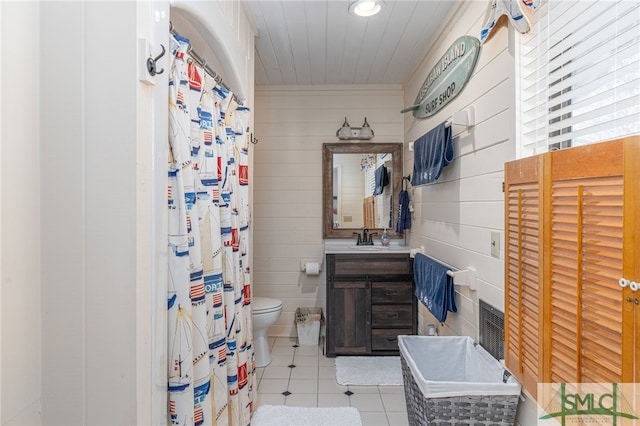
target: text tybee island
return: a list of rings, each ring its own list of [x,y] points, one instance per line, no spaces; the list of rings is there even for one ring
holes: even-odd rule
[[[470,36],[461,36],[447,50],[444,55],[440,58],[429,72],[424,82],[418,91],[416,98],[413,105],[403,109],[402,113],[412,111],[414,118],[425,118],[431,116],[441,109],[458,95],[466,85],[471,76],[479,55],[480,43],[477,38]]]

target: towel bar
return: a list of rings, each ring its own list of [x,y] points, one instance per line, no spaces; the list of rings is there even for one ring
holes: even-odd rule
[[[446,127],[458,126],[466,128],[470,127],[475,125],[475,111],[473,106],[469,106],[467,110],[455,111],[445,122]],[[408,147],[410,151],[414,151],[414,142],[409,142]],[[458,129],[457,133],[452,131],[452,138],[457,136],[463,131]]]
[[[452,270],[447,271],[447,275],[453,277],[454,284],[456,285],[469,287],[470,290],[477,290],[475,272],[476,271],[470,268],[469,269],[452,271]]]
[[[455,111],[446,122],[445,126],[449,127],[454,125],[467,127],[474,126],[475,122],[474,106],[469,106],[468,110]]]
[[[420,246],[419,248],[411,249],[410,252],[410,257],[414,259],[417,252],[424,255],[443,265],[448,267],[447,275],[453,278],[454,285],[463,286],[469,287],[470,290],[477,290],[476,272],[473,268],[468,268],[463,270],[459,270],[454,267],[431,256],[424,254],[424,247]]]

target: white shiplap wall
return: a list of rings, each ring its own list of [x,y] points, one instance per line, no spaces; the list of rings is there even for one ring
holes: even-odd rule
[[[456,287],[458,314],[449,314],[446,323],[437,326],[440,335],[466,335],[479,339],[478,301],[481,299],[504,312],[504,196],[502,189],[505,162],[515,159],[515,109],[516,89],[515,78],[514,41],[518,34],[502,19],[482,46],[478,61],[470,81],[461,93],[439,113],[429,119],[415,120],[410,113],[405,115],[405,141],[413,141],[443,121],[449,119],[454,112],[474,108],[475,125],[467,129],[454,127],[455,160],[446,168],[435,184],[411,188],[410,195],[415,211],[412,229],[408,233],[408,244],[412,246],[424,246],[426,253],[460,269],[473,268],[477,271],[478,285],[477,291]],[[471,1],[460,4],[434,46],[405,86],[405,105],[411,105],[428,72],[456,38],[466,34],[478,37],[485,16],[486,2]],[[519,406],[517,421],[520,425],[536,424],[536,402],[527,396]],[[419,334],[426,334],[427,324],[438,321],[419,303]],[[499,232],[501,244],[499,258],[491,257],[491,232]],[[405,172],[413,169],[413,156],[405,145]]]
[[[335,134],[346,116],[352,126],[361,127],[365,116],[376,134],[372,142],[402,142],[403,118],[401,114],[403,91],[399,85],[350,85],[343,86],[256,86],[254,134],[260,141],[254,147],[254,181],[253,230],[254,234],[253,291],[255,296],[274,297],[283,300],[283,312],[279,320],[269,331],[270,335],[286,336],[295,335],[293,320],[295,309],[302,306],[325,306],[324,271],[318,277],[308,277],[301,272],[301,261],[321,261],[323,254],[322,221],[322,143],[338,141]]]
[[[481,48],[480,56],[470,81],[460,94],[441,111],[429,119],[415,120],[410,113],[405,115],[405,140],[413,141],[458,111],[473,107],[476,125],[467,129],[454,127],[455,160],[445,168],[437,183],[410,189],[410,197],[415,209],[413,225],[408,234],[408,242],[413,246],[424,246],[426,253],[460,269],[472,267],[477,271],[478,291],[472,292],[465,288],[458,288],[458,313],[449,315],[446,324],[438,326],[440,334],[467,335],[478,338],[478,299],[482,298],[500,310],[504,307],[503,255],[501,250],[500,258],[491,257],[490,251],[491,231],[503,233],[503,197],[502,188],[504,162],[515,158],[514,123],[515,116],[514,57],[509,45],[509,31],[503,26],[499,26]],[[482,23],[486,4],[479,2],[468,2],[459,7],[448,26],[406,86],[405,93],[405,104],[410,105],[429,71],[456,38],[466,34],[478,37]],[[426,324],[436,322],[429,312],[420,306],[420,331],[426,334]],[[405,151],[405,170],[413,170],[413,153]]]
[[[43,140],[38,131],[41,119],[38,94],[41,71],[37,65],[40,46],[40,8],[37,2],[0,2],[0,124],[0,202],[1,206],[0,283],[0,372],[1,383],[0,398],[0,424],[9,425],[42,425],[42,357],[43,349],[41,335],[42,310],[47,304],[42,298],[41,241],[41,219],[40,200],[42,176],[39,169],[41,160],[40,147]],[[14,161],[18,158],[28,159],[28,167],[21,161]]]

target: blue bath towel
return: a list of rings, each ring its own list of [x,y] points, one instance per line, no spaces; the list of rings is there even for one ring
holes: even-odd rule
[[[454,155],[454,149],[452,141],[452,134],[451,127],[447,127],[444,122],[439,125],[424,135],[417,139],[414,143],[414,160],[411,184],[413,186],[421,185],[434,182],[439,178],[443,168],[449,164],[453,159]]]
[[[409,210],[409,196],[407,190],[402,190],[399,194],[399,199],[398,220],[396,224],[396,233],[403,234],[405,229],[411,229],[411,214]]]
[[[414,260],[414,269],[415,295],[423,304],[436,318],[441,323],[445,322],[448,312],[457,312],[457,308],[455,302],[455,292],[453,278],[447,275],[448,267],[420,253],[417,253]]]

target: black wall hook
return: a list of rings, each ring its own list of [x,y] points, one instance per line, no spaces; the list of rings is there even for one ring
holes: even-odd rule
[[[255,145],[256,144],[258,143],[258,139],[253,137],[253,133],[251,133],[250,136],[250,142]]]
[[[161,44],[162,51],[157,57],[153,58],[148,58],[146,63],[147,69],[150,75],[154,76],[158,74],[162,74],[165,70],[163,68],[158,70],[157,68],[156,61],[157,61],[164,56],[166,52],[165,47]]]
[[[407,190],[408,186],[409,183],[410,185],[411,179],[411,175],[407,175],[409,176],[403,176],[402,179],[402,190]],[[407,186],[405,186],[405,181],[407,182]]]

